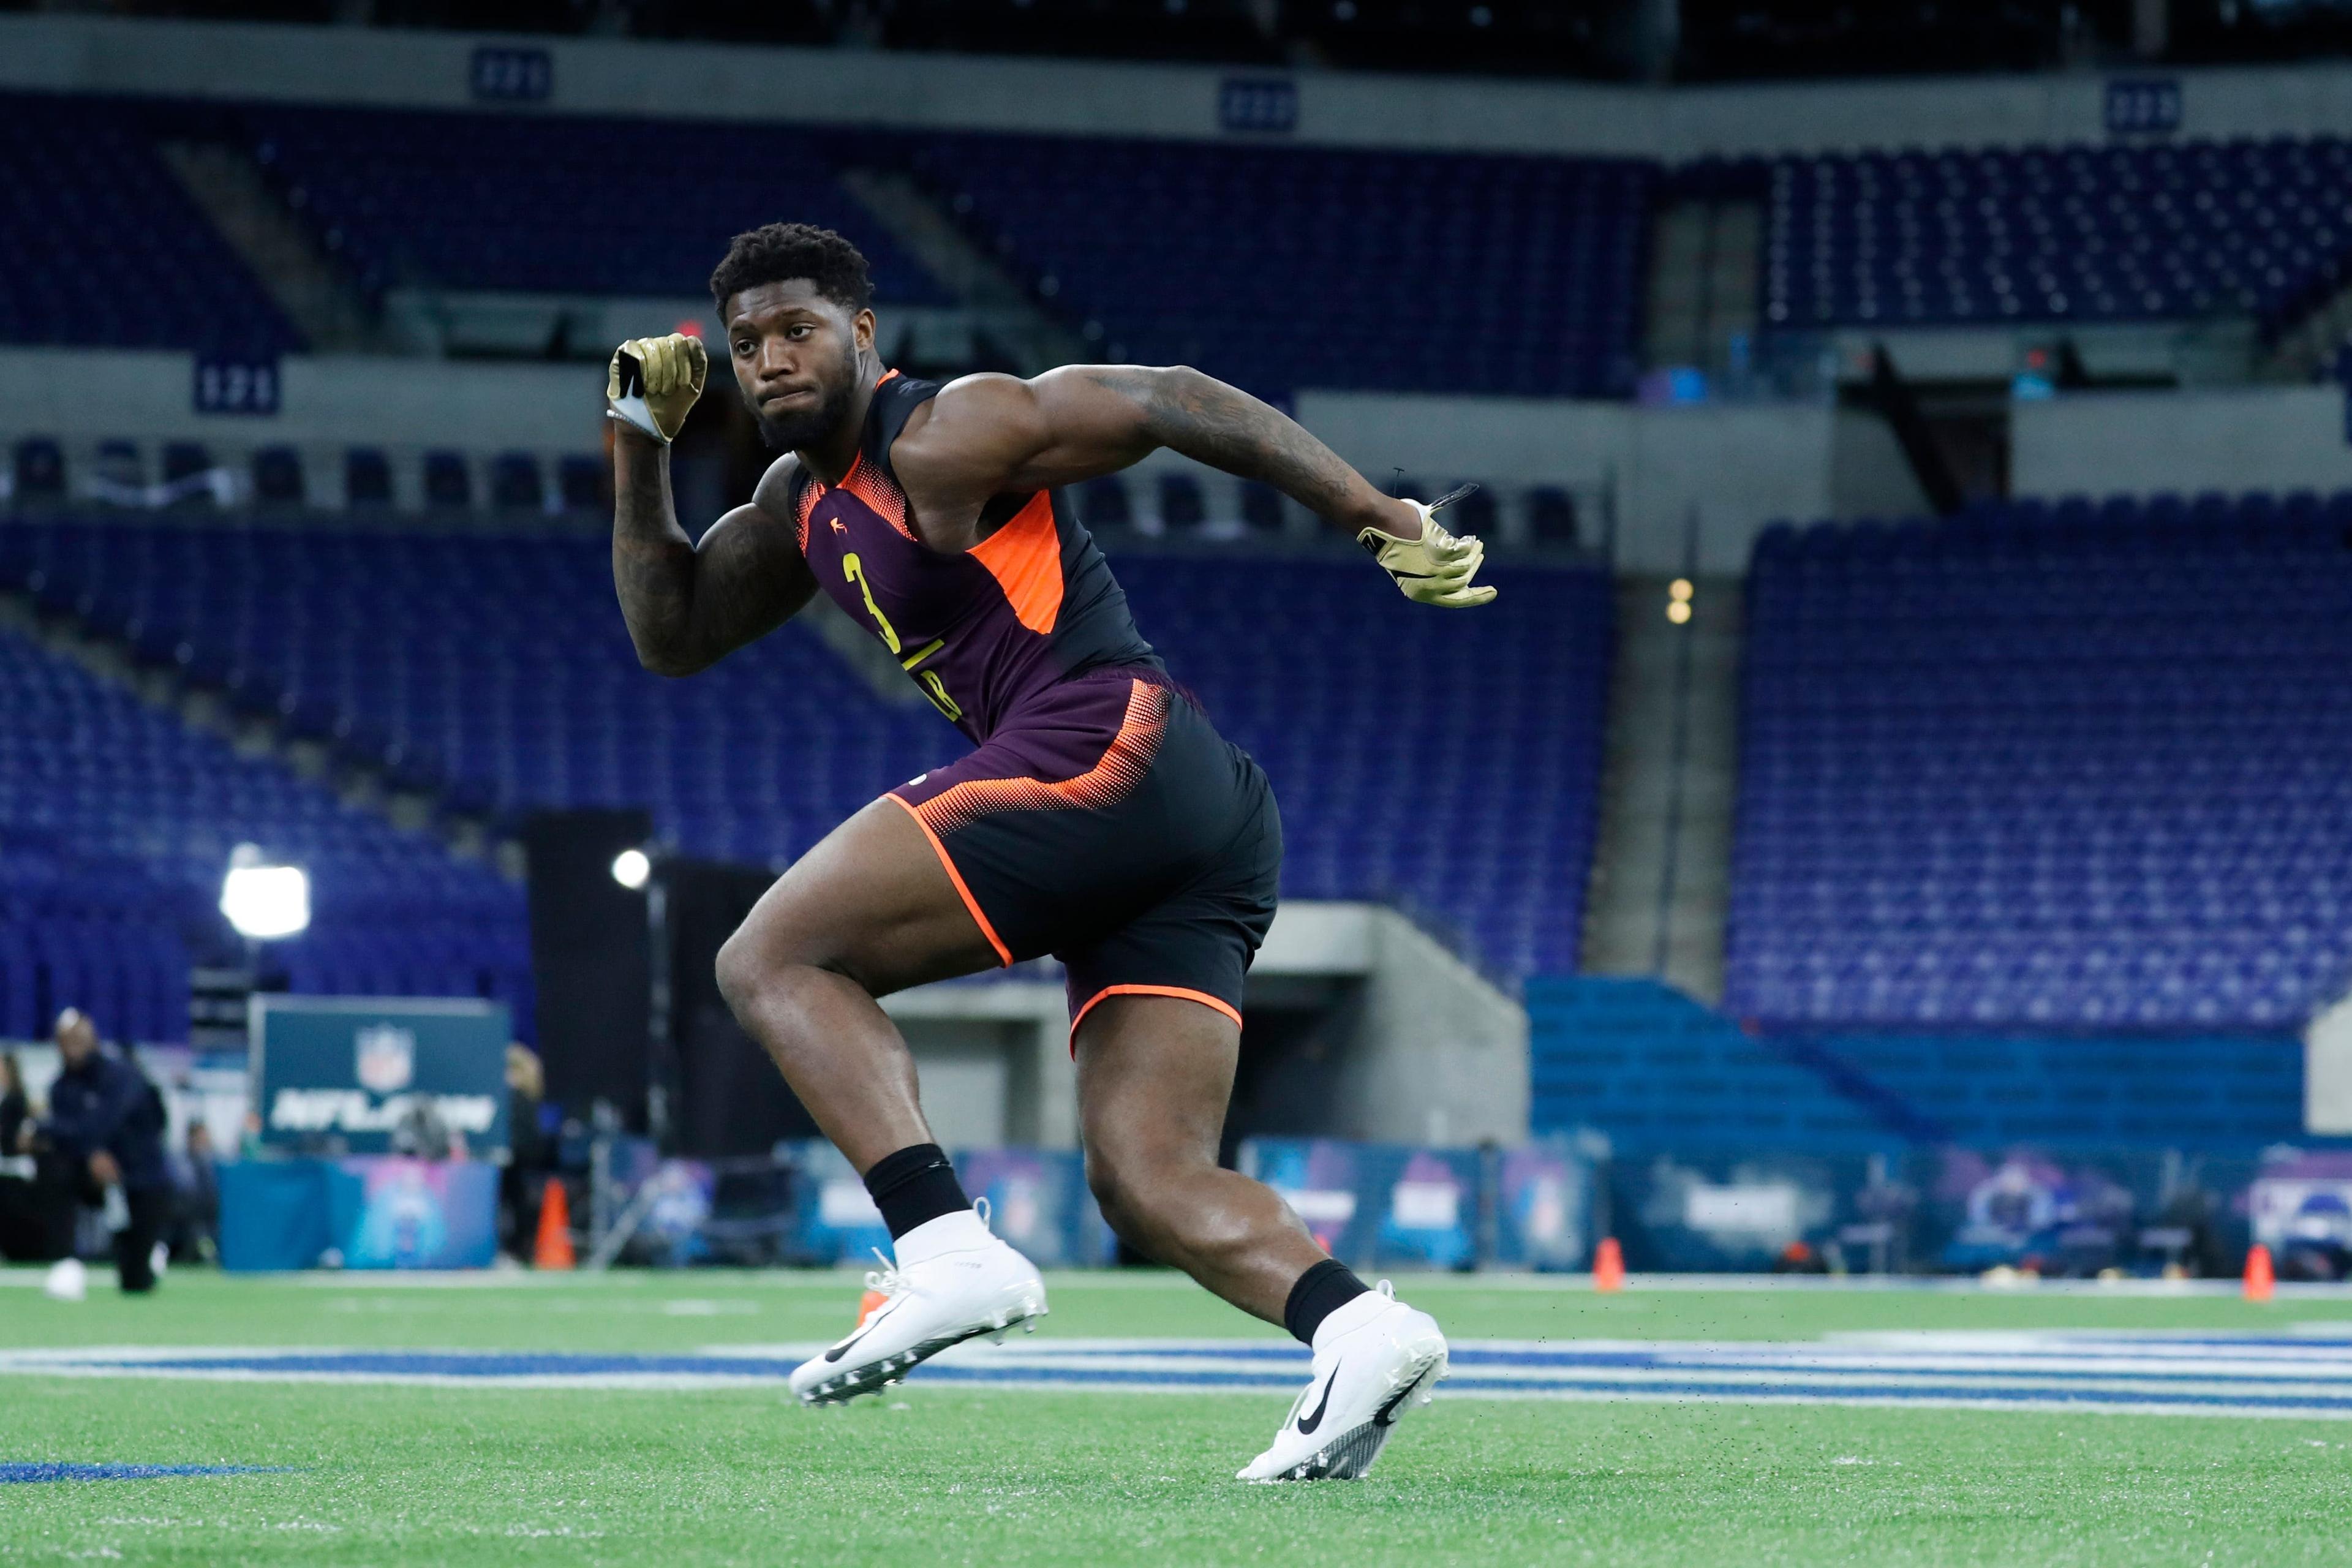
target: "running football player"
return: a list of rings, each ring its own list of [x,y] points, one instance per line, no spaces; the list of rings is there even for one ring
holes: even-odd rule
[[[791,1379],[803,1402],[838,1402],[882,1387],[946,1346],[1042,1317],[1047,1296],[1035,1268],[987,1230],[924,1120],[911,1054],[876,999],[908,987],[1051,953],[1066,970],[1087,1177],[1108,1221],[1126,1242],[1312,1347],[1312,1376],[1268,1449],[1239,1473],[1250,1481],[1362,1476],[1402,1413],[1445,1373],[1447,1347],[1436,1323],[1329,1258],[1274,1191],[1216,1163],[1238,1056],[1244,975],[1275,913],[1282,832],[1268,779],[1171,680],[1063,489],[1166,448],[1278,489],[1349,532],[1414,601],[1451,609],[1487,603],[1479,541],[1449,535],[1423,503],[1384,496],[1305,430],[1269,405],[1189,368],[1070,365],[1029,380],[979,374],[943,385],[903,377],[880,363],[866,260],[837,233],[774,224],[738,237],[710,281],[737,385],[778,458],[752,497],[695,539],[678,525],[668,481],[668,447],[706,382],[706,348],[690,335],[630,341],[613,356],[606,390],[616,433],[614,573],[627,627],[646,668],[685,677],[770,632],[823,590],[877,637],[974,750],[878,797],[807,853],[765,895],[718,957],[721,991],[824,1132],[861,1173],[895,1240],[880,1307]]]

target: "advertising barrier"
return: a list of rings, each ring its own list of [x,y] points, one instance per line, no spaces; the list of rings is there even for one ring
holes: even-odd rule
[[[339,1161],[300,1159],[237,1161],[220,1166],[222,1266],[229,1271],[275,1271],[324,1268],[365,1269],[487,1268],[495,1258],[499,1169],[480,1162],[362,1157]]]
[[[348,998],[255,994],[249,1014],[250,1072],[263,1143],[273,1148],[311,1154],[436,1153],[452,1146],[476,1157],[509,1147],[505,1050],[512,1037],[505,1006],[479,1000]]]

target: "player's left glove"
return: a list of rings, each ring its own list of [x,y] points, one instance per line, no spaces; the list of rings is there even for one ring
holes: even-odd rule
[[[672,443],[704,387],[708,373],[708,355],[698,338],[673,332],[663,337],[629,340],[615,351],[608,370],[608,416],[635,427],[666,447]]]
[[[1444,607],[1471,607],[1490,603],[1498,593],[1492,585],[1474,585],[1473,579],[1483,562],[1483,543],[1475,536],[1454,536],[1435,521],[1435,512],[1475,490],[1475,484],[1465,484],[1430,504],[1407,500],[1421,514],[1421,537],[1408,541],[1370,526],[1358,532],[1357,540],[1391,576],[1406,596],[1419,603]]]

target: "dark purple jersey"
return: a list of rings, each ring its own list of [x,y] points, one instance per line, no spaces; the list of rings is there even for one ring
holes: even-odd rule
[[[938,393],[939,384],[906,378],[892,370],[878,382],[867,411],[858,457],[838,485],[828,487],[803,469],[791,500],[802,551],[823,590],[880,638],[938,709],[975,742],[985,742],[1037,695],[1082,672],[1113,666],[1160,667],[1133,623],[1125,596],[1105,559],[1057,490],[997,496],[982,510],[982,542],[961,554],[938,552],[919,540],[889,459],[890,448],[912,411]]]

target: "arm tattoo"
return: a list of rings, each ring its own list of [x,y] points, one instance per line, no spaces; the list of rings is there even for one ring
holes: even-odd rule
[[[1137,404],[1145,412],[1147,431],[1155,443],[1230,474],[1267,483],[1322,517],[1343,522],[1378,503],[1378,492],[1345,461],[1288,416],[1258,399],[1192,369],[1121,367],[1098,372],[1102,383]]]
[[[689,661],[685,641],[692,605],[696,561],[694,546],[676,521],[669,489],[667,452],[638,450],[616,463],[616,478],[613,566],[617,594],[627,626],[642,662],[649,670],[683,672]]]
[[[645,667],[666,675],[691,674],[772,630],[804,605],[815,585],[789,531],[756,504],[730,513],[707,532],[699,547],[690,542],[676,520],[667,481],[666,454],[639,452],[618,466],[613,559],[616,590],[634,644]]]

